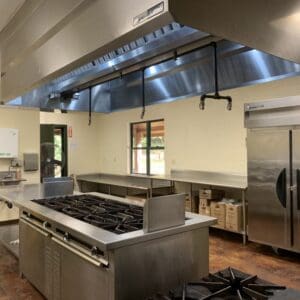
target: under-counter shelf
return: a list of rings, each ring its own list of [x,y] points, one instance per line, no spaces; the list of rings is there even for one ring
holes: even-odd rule
[[[136,177],[148,178],[152,180],[166,180],[170,181],[173,188],[173,193],[175,190],[175,183],[182,183],[188,185],[188,193],[190,200],[191,206],[190,208],[192,212],[192,201],[195,192],[193,188],[196,184],[197,186],[201,185],[211,188],[222,188],[235,190],[241,193],[242,215],[243,213],[242,227],[243,231],[236,231],[223,228],[215,227],[221,230],[234,232],[242,235],[243,239],[243,243],[246,244],[247,240],[247,228],[246,197],[245,195],[247,187],[247,177],[242,175],[234,174],[223,173],[202,171],[194,170],[171,170],[170,175],[158,176],[149,176],[145,175]],[[131,176],[135,177],[134,175]]]

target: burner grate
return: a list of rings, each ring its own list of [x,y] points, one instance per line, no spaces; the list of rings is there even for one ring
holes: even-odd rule
[[[117,234],[121,234],[143,229],[143,208],[136,206],[125,204],[91,195],[79,195],[77,196],[66,196],[49,198],[36,200],[31,200],[34,202],[65,214],[88,223],[90,224]]]
[[[210,290],[213,288],[218,290],[212,292],[210,295],[202,297],[201,300],[205,300],[212,299],[217,296],[227,295],[231,295],[235,296],[240,300],[267,300],[270,296],[274,295],[273,290],[286,289],[283,286],[273,285],[261,283],[257,283],[257,276],[249,276],[245,278],[241,277],[237,271],[229,267],[228,269],[222,272],[215,274],[211,274],[208,276],[212,279],[196,283],[191,283],[191,285],[198,285],[206,287]]]
[[[214,274],[209,274],[209,276],[204,278],[198,282],[186,284],[170,292],[168,296],[159,294],[148,300],[219,300],[223,299],[230,300],[264,300],[271,299],[275,291],[285,289],[285,287],[271,284],[264,281],[255,276],[251,276],[229,267],[230,268]]]

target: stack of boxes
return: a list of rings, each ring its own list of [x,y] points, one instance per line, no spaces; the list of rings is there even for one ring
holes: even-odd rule
[[[228,229],[234,231],[241,232],[242,228],[242,205],[240,202],[230,199],[224,199],[224,190],[210,189],[200,189],[199,194],[199,213],[203,215],[209,215],[217,218],[217,223],[215,227]]]
[[[217,224],[214,226],[220,228],[225,228],[226,224],[226,203],[221,201],[215,202],[217,201],[213,201],[211,204],[211,216],[217,218]]]
[[[211,209],[210,204],[211,200],[203,198],[200,198],[199,203],[199,214],[205,215],[209,215],[210,217],[211,213]]]
[[[226,214],[226,210],[224,210],[223,203],[220,203],[220,201],[223,197],[224,195],[224,191],[215,189],[200,189],[199,194],[200,201],[199,208],[199,213],[205,215],[210,215],[216,217],[218,220],[217,227],[221,227],[224,228],[223,224],[225,221]]]
[[[190,199],[190,195],[187,195],[186,197],[185,206],[185,210],[189,212],[197,213],[199,212],[198,207],[199,209],[199,200],[198,193],[194,192],[192,194],[192,199]]]
[[[241,232],[242,230],[242,214],[243,212],[241,203],[227,203],[226,206],[226,227],[224,228],[234,231]]]

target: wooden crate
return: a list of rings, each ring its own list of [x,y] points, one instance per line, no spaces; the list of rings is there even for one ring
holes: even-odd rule
[[[216,200],[220,200],[224,197],[224,193],[225,194],[223,190],[213,189],[200,189],[199,192],[199,198],[202,199]]]
[[[211,211],[210,204],[211,200],[207,199],[200,198],[199,203],[199,214],[206,215],[211,215]]]
[[[225,228],[226,222],[226,203],[222,202],[220,202],[212,201],[210,207],[211,212],[211,216],[217,218],[217,223],[214,227]]]
[[[242,204],[240,203],[236,203],[238,204],[226,204],[226,227],[224,228],[235,231],[240,232],[242,231],[242,215],[243,217],[242,210]]]

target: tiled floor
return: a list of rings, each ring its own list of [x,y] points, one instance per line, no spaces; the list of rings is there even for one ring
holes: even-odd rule
[[[300,255],[285,253],[281,256],[275,255],[270,248],[251,243],[244,247],[241,242],[241,237],[221,232],[222,231],[214,231],[211,236],[210,241],[210,271],[213,272],[230,266],[252,274],[257,274],[263,278],[272,282],[300,290]],[[43,298],[28,282],[26,279],[21,279],[18,274],[18,260],[13,256],[0,244],[0,300],[42,300]]]

